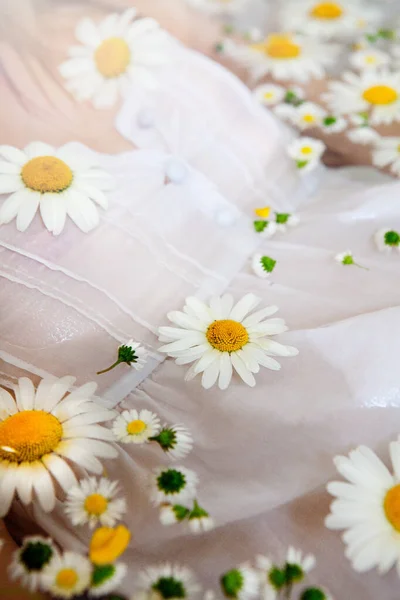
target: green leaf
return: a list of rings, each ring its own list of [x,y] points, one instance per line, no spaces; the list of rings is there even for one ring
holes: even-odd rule
[[[395,31],[390,29],[380,29],[377,35],[383,39],[390,40],[396,39],[395,38]]]

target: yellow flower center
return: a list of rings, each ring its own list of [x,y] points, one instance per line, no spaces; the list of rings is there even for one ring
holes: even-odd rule
[[[369,88],[365,90],[362,96],[365,100],[371,104],[378,105],[385,105],[390,104],[396,101],[398,97],[397,93],[392,87],[385,85],[377,85]]]
[[[310,114],[307,114],[303,116],[303,120],[308,123],[311,123],[315,121],[315,117],[314,116]]]
[[[308,155],[308,154],[312,153],[312,148],[310,146],[306,146],[302,148],[301,149],[301,153],[304,154]]]
[[[395,530],[400,532],[400,483],[390,489],[387,493],[384,500],[384,509],[386,517]]]
[[[377,61],[375,56],[372,55],[364,57],[367,64],[375,64]]]
[[[264,98],[268,100],[273,98],[274,96],[273,92],[265,92],[264,94]]]
[[[62,438],[63,430],[61,425],[57,418],[50,414],[43,411],[37,411],[31,410],[17,413],[0,422],[0,460],[5,460],[12,463],[33,462],[40,459],[45,455],[54,451],[57,447]]]
[[[108,501],[105,497],[100,494],[95,493],[88,496],[85,501],[84,505],[85,511],[92,515],[99,516],[103,514],[107,509]]]
[[[268,207],[256,208],[255,211],[254,211],[256,215],[262,218],[268,218],[269,214],[270,216],[271,208],[267,206]]]
[[[114,528],[102,527],[97,529],[93,535],[90,544],[89,553],[89,557],[92,562],[97,565],[104,565],[113,563],[126,549],[129,543],[131,535],[129,530],[125,526],[121,525]]]
[[[400,143],[397,147],[397,150],[400,154]]]
[[[70,568],[66,568],[59,571],[56,578],[56,585],[60,588],[67,590],[73,589],[78,581],[78,576],[75,570]]]
[[[23,167],[21,173],[22,180],[27,187],[31,189],[42,193],[51,192],[55,193],[63,191],[71,185],[73,178],[73,174],[69,166],[62,160],[52,156],[42,156],[31,159]]]
[[[275,59],[289,59],[298,57],[301,53],[301,47],[293,41],[290,35],[286,34],[270,34],[265,41],[251,46],[255,50],[257,50]]]
[[[338,4],[333,2],[323,2],[315,5],[310,13],[313,18],[320,19],[328,20],[339,19],[343,15],[343,11],[342,7]]]
[[[145,422],[141,420],[134,420],[127,424],[127,432],[131,435],[137,435],[141,433],[146,430],[147,426]]]
[[[210,345],[221,352],[235,352],[243,348],[249,342],[249,335],[245,327],[240,323],[236,321],[227,319],[214,321],[208,328],[206,333],[206,337]]]
[[[103,41],[95,51],[94,59],[98,70],[104,77],[108,78],[117,77],[125,72],[131,60],[131,54],[130,49],[126,41],[121,38],[113,37]]]

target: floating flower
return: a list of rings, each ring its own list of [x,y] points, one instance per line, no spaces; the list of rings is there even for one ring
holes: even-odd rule
[[[253,223],[254,229],[256,232],[261,234],[265,238],[270,238],[275,234],[277,230],[276,223],[272,221],[264,220],[255,220]]]
[[[2,482],[0,489],[0,516],[4,516],[8,511],[16,491],[23,504],[31,504],[34,491],[42,508],[47,512],[53,510],[55,503],[55,491],[52,478],[67,492],[77,481],[73,471],[69,465],[70,461],[92,472],[100,474],[104,468],[96,457],[114,458],[118,453],[110,444],[103,442],[115,440],[112,432],[98,424],[103,421],[107,421],[113,416],[112,412],[99,407],[91,398],[97,386],[93,383],[86,384],[64,397],[75,381],[73,377],[42,379],[36,391],[30,379],[20,378],[18,384],[14,387],[15,399],[5,390],[0,387],[0,478]]]
[[[189,515],[191,511],[184,506],[178,504],[174,505],[168,504],[163,504],[160,508],[159,518],[161,523],[165,526],[172,525],[181,522],[186,519]]]
[[[214,528],[214,522],[207,511],[198,504],[197,500],[194,501],[194,506],[188,517],[189,521],[189,526],[192,532],[197,534],[198,533],[210,531]]]
[[[187,297],[183,312],[173,311],[167,315],[169,320],[178,327],[159,327],[160,341],[169,342],[159,350],[175,358],[177,364],[194,363],[186,375],[186,380],[190,380],[198,374],[202,373],[202,384],[205,389],[209,389],[218,381],[219,388],[223,390],[229,386],[234,368],[245,383],[251,386],[255,385],[254,373],[259,371],[260,365],[275,370],[281,369],[279,363],[270,356],[295,356],[298,352],[295,348],[282,345],[266,337],[282,333],[288,329],[283,319],[265,319],[278,311],[277,307],[268,307],[249,315],[261,302],[254,294],[247,294],[235,305],[231,295],[227,294],[221,297],[212,297],[209,306],[194,297]]]
[[[372,450],[362,445],[347,456],[336,456],[334,462],[337,469],[347,482],[335,481],[328,484],[327,489],[336,499],[331,505],[331,511],[326,520],[326,526],[331,529],[346,530],[342,538],[347,546],[346,555],[357,572],[364,572],[376,567],[381,574],[387,573],[395,563],[399,572],[400,565],[400,442],[392,442],[389,447],[394,472],[393,476]]]
[[[100,527],[93,533],[90,544],[89,551],[89,558],[93,564],[101,566],[108,565],[115,562],[125,551],[129,544],[131,537],[130,531],[123,525],[120,525],[114,528],[108,527]]]
[[[294,227],[299,224],[300,220],[298,216],[290,213],[275,213],[276,225],[277,232],[284,233],[287,231],[288,227]]]
[[[291,590],[294,585],[303,581],[307,573],[311,571],[315,565],[315,557],[312,555],[303,556],[302,551],[289,547],[286,558],[285,564],[281,567],[275,566],[268,557],[262,556],[257,557],[256,562],[264,600],[275,600],[283,590]]]
[[[133,409],[129,411],[125,410],[116,418],[113,424],[113,431],[116,437],[120,442],[125,443],[143,444],[147,442],[152,438],[158,435],[160,428],[160,420],[158,416],[150,411],[145,409],[138,411]]]
[[[167,503],[175,505],[184,503],[195,498],[198,481],[198,477],[196,473],[183,467],[170,468],[160,467],[154,471],[151,477],[150,498],[152,502],[156,505]]]
[[[119,520],[126,511],[126,503],[124,498],[116,498],[118,491],[118,482],[113,482],[106,478],[97,479],[93,477],[81,481],[80,483],[69,490],[64,505],[64,509],[74,526],[88,524],[91,529],[99,524],[112,527]]]
[[[204,12],[211,14],[217,14],[228,15],[235,14],[242,11],[245,7],[249,0],[186,0],[187,3]]]
[[[112,177],[98,167],[94,155],[80,154],[66,146],[57,149],[43,142],[33,142],[22,150],[9,146],[0,146],[0,157],[5,158],[0,163],[0,194],[11,194],[0,207],[0,225],[9,223],[15,218],[18,231],[24,232],[30,225],[39,208],[45,228],[54,235],[58,235],[63,231],[67,216],[86,234],[97,226],[100,221],[98,206],[105,210],[108,208],[108,200],[105,192],[113,187],[114,183]]]
[[[173,600],[191,598],[199,592],[200,588],[192,571],[185,567],[168,563],[149,567],[140,572],[138,579],[142,592],[155,593],[157,597],[166,600]]]
[[[296,161],[297,168],[302,171],[305,172],[309,171],[318,166],[320,159],[326,148],[325,144],[319,140],[307,137],[302,137],[293,141],[288,147],[288,153],[290,157]]]
[[[171,60],[171,42],[166,32],[162,31],[156,21],[149,18],[132,21],[137,13],[132,7],[119,15],[115,14],[108,15],[98,26],[89,18],[80,19],[75,30],[75,36],[82,45],[70,48],[68,60],[60,65],[59,70],[66,81],[66,87],[78,101],[91,100],[95,108],[108,108],[114,105],[120,95],[124,96],[131,84],[154,88],[156,84],[156,73],[159,68]]]
[[[293,112],[291,118],[292,123],[298,128],[302,131],[303,130],[313,127],[321,126],[323,119],[326,115],[326,111],[320,106],[314,103],[310,102],[304,102],[297,107]]]
[[[371,111],[370,120],[372,124],[389,124],[395,121],[400,121],[400,73],[391,73],[383,71],[364,72],[359,75],[348,72],[343,75],[343,81],[334,81],[329,83],[329,91],[324,96],[333,112],[339,114],[348,114],[359,113],[363,111]]]
[[[368,270],[367,268],[360,265],[354,261],[353,253],[349,250],[339,253],[334,257],[336,261],[344,265],[353,265],[363,269]]]
[[[351,66],[356,69],[361,71],[366,70],[376,69],[388,66],[390,60],[390,56],[386,53],[380,50],[372,48],[365,49],[359,50],[351,54],[349,58]]]
[[[390,171],[400,177],[400,137],[381,137],[376,140],[375,147],[372,153],[372,161],[374,165],[380,168],[390,166]]]
[[[281,569],[274,565],[271,560],[267,557],[259,555],[256,559],[256,566],[259,579],[261,595],[264,600],[276,600],[279,594],[286,584],[285,568]]]
[[[260,254],[255,254],[252,259],[252,268],[254,272],[258,277],[263,278],[268,278],[273,271],[276,265],[277,261],[268,256],[264,256]]]
[[[310,572],[315,567],[316,561],[314,555],[309,554],[304,556],[301,550],[297,550],[293,547],[289,547],[286,559],[286,579],[289,584],[299,582],[303,580],[306,574]]]
[[[253,94],[257,101],[261,104],[268,106],[276,104],[282,101],[285,97],[286,91],[283,87],[275,84],[264,84],[259,86],[258,86],[253,90]]]
[[[390,252],[394,249],[397,249],[400,253],[400,233],[395,230],[387,228],[383,228],[378,230],[374,236],[375,242],[379,251],[386,252]]]
[[[103,565],[102,566],[94,565],[90,584],[89,595],[94,597],[103,596],[116,590],[126,575],[127,569],[126,565],[121,563]]]
[[[72,552],[65,552],[64,554],[55,556],[49,565],[43,572],[41,578],[41,585],[45,591],[47,591],[58,598],[70,599],[81,594],[89,587],[92,574],[92,566],[89,560],[85,556]]]
[[[47,567],[58,553],[51,539],[40,536],[30,536],[23,539],[22,546],[13,553],[12,561],[9,566],[9,574],[12,579],[20,579],[23,586],[28,588],[32,592],[37,590],[40,586],[41,575],[45,567]]]
[[[152,437],[152,441],[156,441],[161,447],[164,452],[173,459],[179,459],[188,455],[191,451],[193,447],[193,439],[189,430],[182,425],[175,425],[171,426],[164,426],[157,436]]]
[[[347,121],[343,117],[331,115],[328,115],[323,118],[321,124],[320,122],[320,126],[325,134],[329,134],[338,133],[343,131],[347,126]]]
[[[259,579],[256,571],[245,565],[243,565],[224,574],[221,578],[221,584],[222,590],[226,597],[241,600],[247,600],[256,596],[259,591]]]
[[[110,371],[120,364],[125,363],[133,368],[137,370],[141,370],[145,365],[148,354],[147,350],[142,347],[139,343],[130,340],[126,345],[123,345],[118,348],[118,353],[117,360],[109,367],[103,370],[98,372],[97,375],[103,374]]]

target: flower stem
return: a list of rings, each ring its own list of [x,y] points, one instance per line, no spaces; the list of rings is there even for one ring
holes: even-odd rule
[[[354,262],[353,264],[359,268],[366,270],[368,270],[370,269],[359,264]]]
[[[119,358],[116,362],[109,367],[105,369],[98,372],[97,371],[97,375],[103,374],[110,371],[116,367],[116,366],[122,362]]]

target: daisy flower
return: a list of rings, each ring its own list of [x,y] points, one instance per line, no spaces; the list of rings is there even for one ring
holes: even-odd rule
[[[286,581],[286,578],[284,570],[280,569],[272,563],[272,561],[267,557],[260,555],[256,557],[256,571],[258,575],[262,600],[277,600],[278,595],[285,585]]]
[[[170,61],[172,43],[166,32],[162,31],[155,20],[148,18],[132,21],[136,15],[136,10],[132,8],[120,14],[110,14],[97,25],[89,17],[78,21],[75,32],[76,39],[83,45],[71,47],[69,51],[70,58],[59,66],[59,71],[66,81],[65,86],[78,101],[91,100],[95,108],[108,108],[114,105],[120,95],[124,96],[131,84],[156,88],[156,74],[159,67]]]
[[[260,365],[275,370],[280,369],[280,364],[270,356],[294,356],[298,354],[297,349],[272,341],[268,336],[282,333],[288,329],[283,319],[265,319],[277,312],[278,308],[274,306],[268,307],[249,315],[260,303],[260,299],[252,294],[247,294],[235,305],[231,295],[227,294],[221,297],[212,297],[209,306],[194,297],[187,298],[183,311],[172,311],[167,316],[176,327],[159,327],[160,340],[168,343],[159,349],[176,359],[176,363],[181,365],[194,363],[185,376],[187,381],[202,372],[202,384],[205,389],[209,389],[218,381],[219,389],[224,390],[229,386],[234,368],[244,382],[251,386],[255,385],[254,373],[259,371]]]
[[[373,144],[378,141],[380,137],[379,133],[375,130],[369,127],[361,127],[349,130],[346,135],[351,142],[355,144],[366,145]]]
[[[331,504],[331,511],[325,522],[328,528],[333,529],[345,530],[343,537],[346,547],[346,555],[357,572],[365,572],[377,566],[380,574],[387,573],[395,563],[400,574],[400,442],[392,442],[389,447],[394,473],[393,475],[370,448],[362,446],[351,452],[348,457],[342,456],[335,457],[334,462],[337,470],[348,482],[335,481],[328,484],[327,491],[337,499]]]
[[[300,221],[299,217],[296,215],[288,213],[275,213],[276,225],[277,231],[281,233],[285,233],[289,227],[294,227],[298,225]]]
[[[189,430],[182,425],[178,425],[168,426],[164,426],[158,435],[153,437],[152,440],[157,442],[165,453],[172,459],[180,459],[188,455],[191,451],[193,447],[193,439]]]
[[[367,268],[360,265],[354,261],[354,258],[352,253],[350,250],[346,250],[346,251],[336,254],[334,258],[338,263],[345,265],[354,265],[358,267],[363,269],[368,270]]]
[[[258,595],[259,589],[259,580],[257,572],[246,565],[243,565],[228,572],[221,577],[221,584],[222,590],[226,597],[241,600],[247,600]]]
[[[238,13],[242,11],[245,7],[249,0],[186,0],[187,3],[200,10],[209,14],[216,14],[229,15]]]
[[[158,416],[150,411],[145,409],[138,411],[134,409],[129,411],[125,410],[117,417],[113,423],[113,431],[119,442],[126,443],[143,444],[147,442],[158,434],[160,430],[160,420]]]
[[[51,593],[58,598],[70,599],[81,594],[89,587],[92,574],[92,566],[89,560],[85,556],[72,552],[65,552],[64,554],[55,556],[51,562],[44,570],[41,577],[41,585],[44,590]]]
[[[113,563],[124,553],[130,542],[131,534],[128,528],[123,525],[119,525],[115,528],[107,527],[101,527],[95,530],[92,536],[89,547],[89,558],[94,565],[103,566]]]
[[[303,590],[300,596],[299,600],[333,600],[333,597],[329,594],[327,590],[318,587],[310,587]]]
[[[337,46],[324,44],[317,40],[297,34],[285,33],[271,33],[263,41],[245,46],[239,46],[230,40],[224,45],[225,52],[249,70],[253,78],[257,80],[270,73],[275,80],[287,81],[287,80],[305,83],[314,77],[319,79],[324,76],[326,68],[334,63],[337,55]]]
[[[158,505],[166,503],[175,505],[183,503],[195,497],[198,483],[198,477],[196,473],[183,467],[170,468],[164,467],[159,467],[152,472],[150,484],[150,499],[154,505]]]
[[[156,593],[158,598],[169,600],[173,600],[191,598],[200,592],[200,588],[192,571],[184,567],[167,563],[160,565],[149,567],[140,572],[138,579],[140,587],[143,593]]]
[[[104,596],[116,590],[126,575],[127,569],[126,565],[121,563],[117,563],[115,564],[111,564],[100,566],[94,565],[90,584],[89,595],[93,597]]]
[[[49,512],[54,508],[56,498],[53,478],[67,492],[77,481],[74,473],[69,465],[71,461],[89,471],[100,474],[103,470],[102,463],[95,457],[112,458],[117,457],[117,451],[109,444],[104,442],[114,441],[114,437],[111,431],[98,424],[103,421],[108,421],[114,414],[110,411],[99,407],[91,398],[97,386],[93,383],[89,383],[77,389],[64,398],[75,381],[73,377],[42,379],[36,391],[30,379],[20,378],[18,384],[14,386],[15,398],[8,392],[0,387],[0,516],[6,515],[16,492],[25,505],[31,503],[34,493],[44,511]]]
[[[397,249],[400,253],[400,233],[392,229],[386,228],[382,228],[375,233],[374,237],[376,245],[379,251],[384,252],[390,252],[394,249]]]
[[[295,161],[298,168],[304,172],[306,172],[314,168],[319,164],[321,157],[325,150],[326,146],[322,141],[307,137],[302,137],[294,140],[288,147],[288,155]]]
[[[131,339],[126,345],[123,345],[118,348],[117,360],[109,367],[101,371],[97,372],[97,375],[103,374],[109,372],[121,363],[125,363],[136,370],[141,370],[144,366],[149,352],[137,342],[135,342]]]
[[[92,156],[77,153],[66,146],[57,149],[43,142],[33,142],[22,150],[9,146],[0,146],[0,172],[0,194],[10,194],[0,207],[0,225],[9,223],[15,218],[18,231],[24,232],[30,225],[39,209],[45,228],[54,235],[58,235],[63,231],[67,216],[86,234],[97,226],[100,221],[98,206],[105,210],[109,207],[105,192],[114,186],[112,177],[97,167],[96,159]]]
[[[400,177],[400,137],[381,137],[376,141],[375,148],[372,153],[372,160],[374,165],[378,167],[385,167],[390,165],[390,171]]]
[[[304,102],[293,111],[291,118],[292,124],[301,130],[301,131],[312,127],[320,126],[327,112],[320,106],[314,103],[310,102]]]
[[[264,256],[260,254],[255,254],[252,259],[252,268],[254,272],[258,277],[263,278],[268,278],[273,271],[276,265],[277,261],[268,256]]]
[[[58,553],[58,552],[51,539],[40,536],[30,536],[23,539],[22,546],[13,553],[12,560],[8,568],[11,579],[20,579],[23,586],[28,588],[32,592],[38,590],[40,586],[41,575],[45,567],[47,567]]]
[[[253,223],[254,229],[258,234],[259,232],[263,238],[269,238],[273,236],[277,231],[277,227],[275,221],[261,220],[255,220]]]
[[[326,115],[322,120],[320,126],[324,133],[327,134],[339,133],[346,129],[347,125],[347,121],[343,117],[339,116],[330,115]]]
[[[390,56],[386,53],[380,50],[372,48],[360,50],[350,54],[349,60],[352,67],[360,71],[365,70],[376,69],[388,66],[390,60]]]
[[[81,481],[80,483],[69,490],[64,505],[64,509],[74,526],[88,524],[91,529],[99,524],[112,527],[119,520],[126,511],[126,503],[124,498],[116,498],[118,491],[118,482],[113,482],[108,479],[103,477],[99,479],[92,477]]]
[[[280,102],[284,99],[286,92],[284,88],[278,85],[274,84],[265,84],[257,86],[253,91],[254,98],[262,105],[268,106],[276,104]]]
[[[215,527],[214,522],[207,511],[198,504],[197,500],[194,501],[194,506],[188,517],[189,522],[189,526],[192,532],[197,534],[198,533],[210,531]]]
[[[329,38],[338,36],[341,37],[346,34],[351,34],[364,29],[376,21],[379,16],[379,12],[371,8],[359,0],[345,0],[329,1],[307,0],[293,0],[290,2],[285,3],[281,18],[284,27],[293,30],[300,31],[309,35]]]
[[[400,72],[392,73],[382,70],[380,71],[366,71],[358,75],[348,72],[343,75],[343,81],[334,81],[329,83],[329,91],[323,96],[333,112],[339,114],[346,114],[359,113],[365,111],[370,112],[370,120],[373,125],[389,124],[395,121],[400,121]]]
[[[310,554],[303,556],[302,550],[297,550],[293,547],[289,547],[287,554],[286,561],[286,570],[289,575],[286,579],[290,579],[290,582],[298,582],[303,580],[306,574],[310,572],[315,566],[316,562],[314,555]]]
[[[187,508],[181,505],[162,504],[160,508],[159,518],[163,526],[169,526],[181,522],[186,519],[189,515],[191,511]]]

